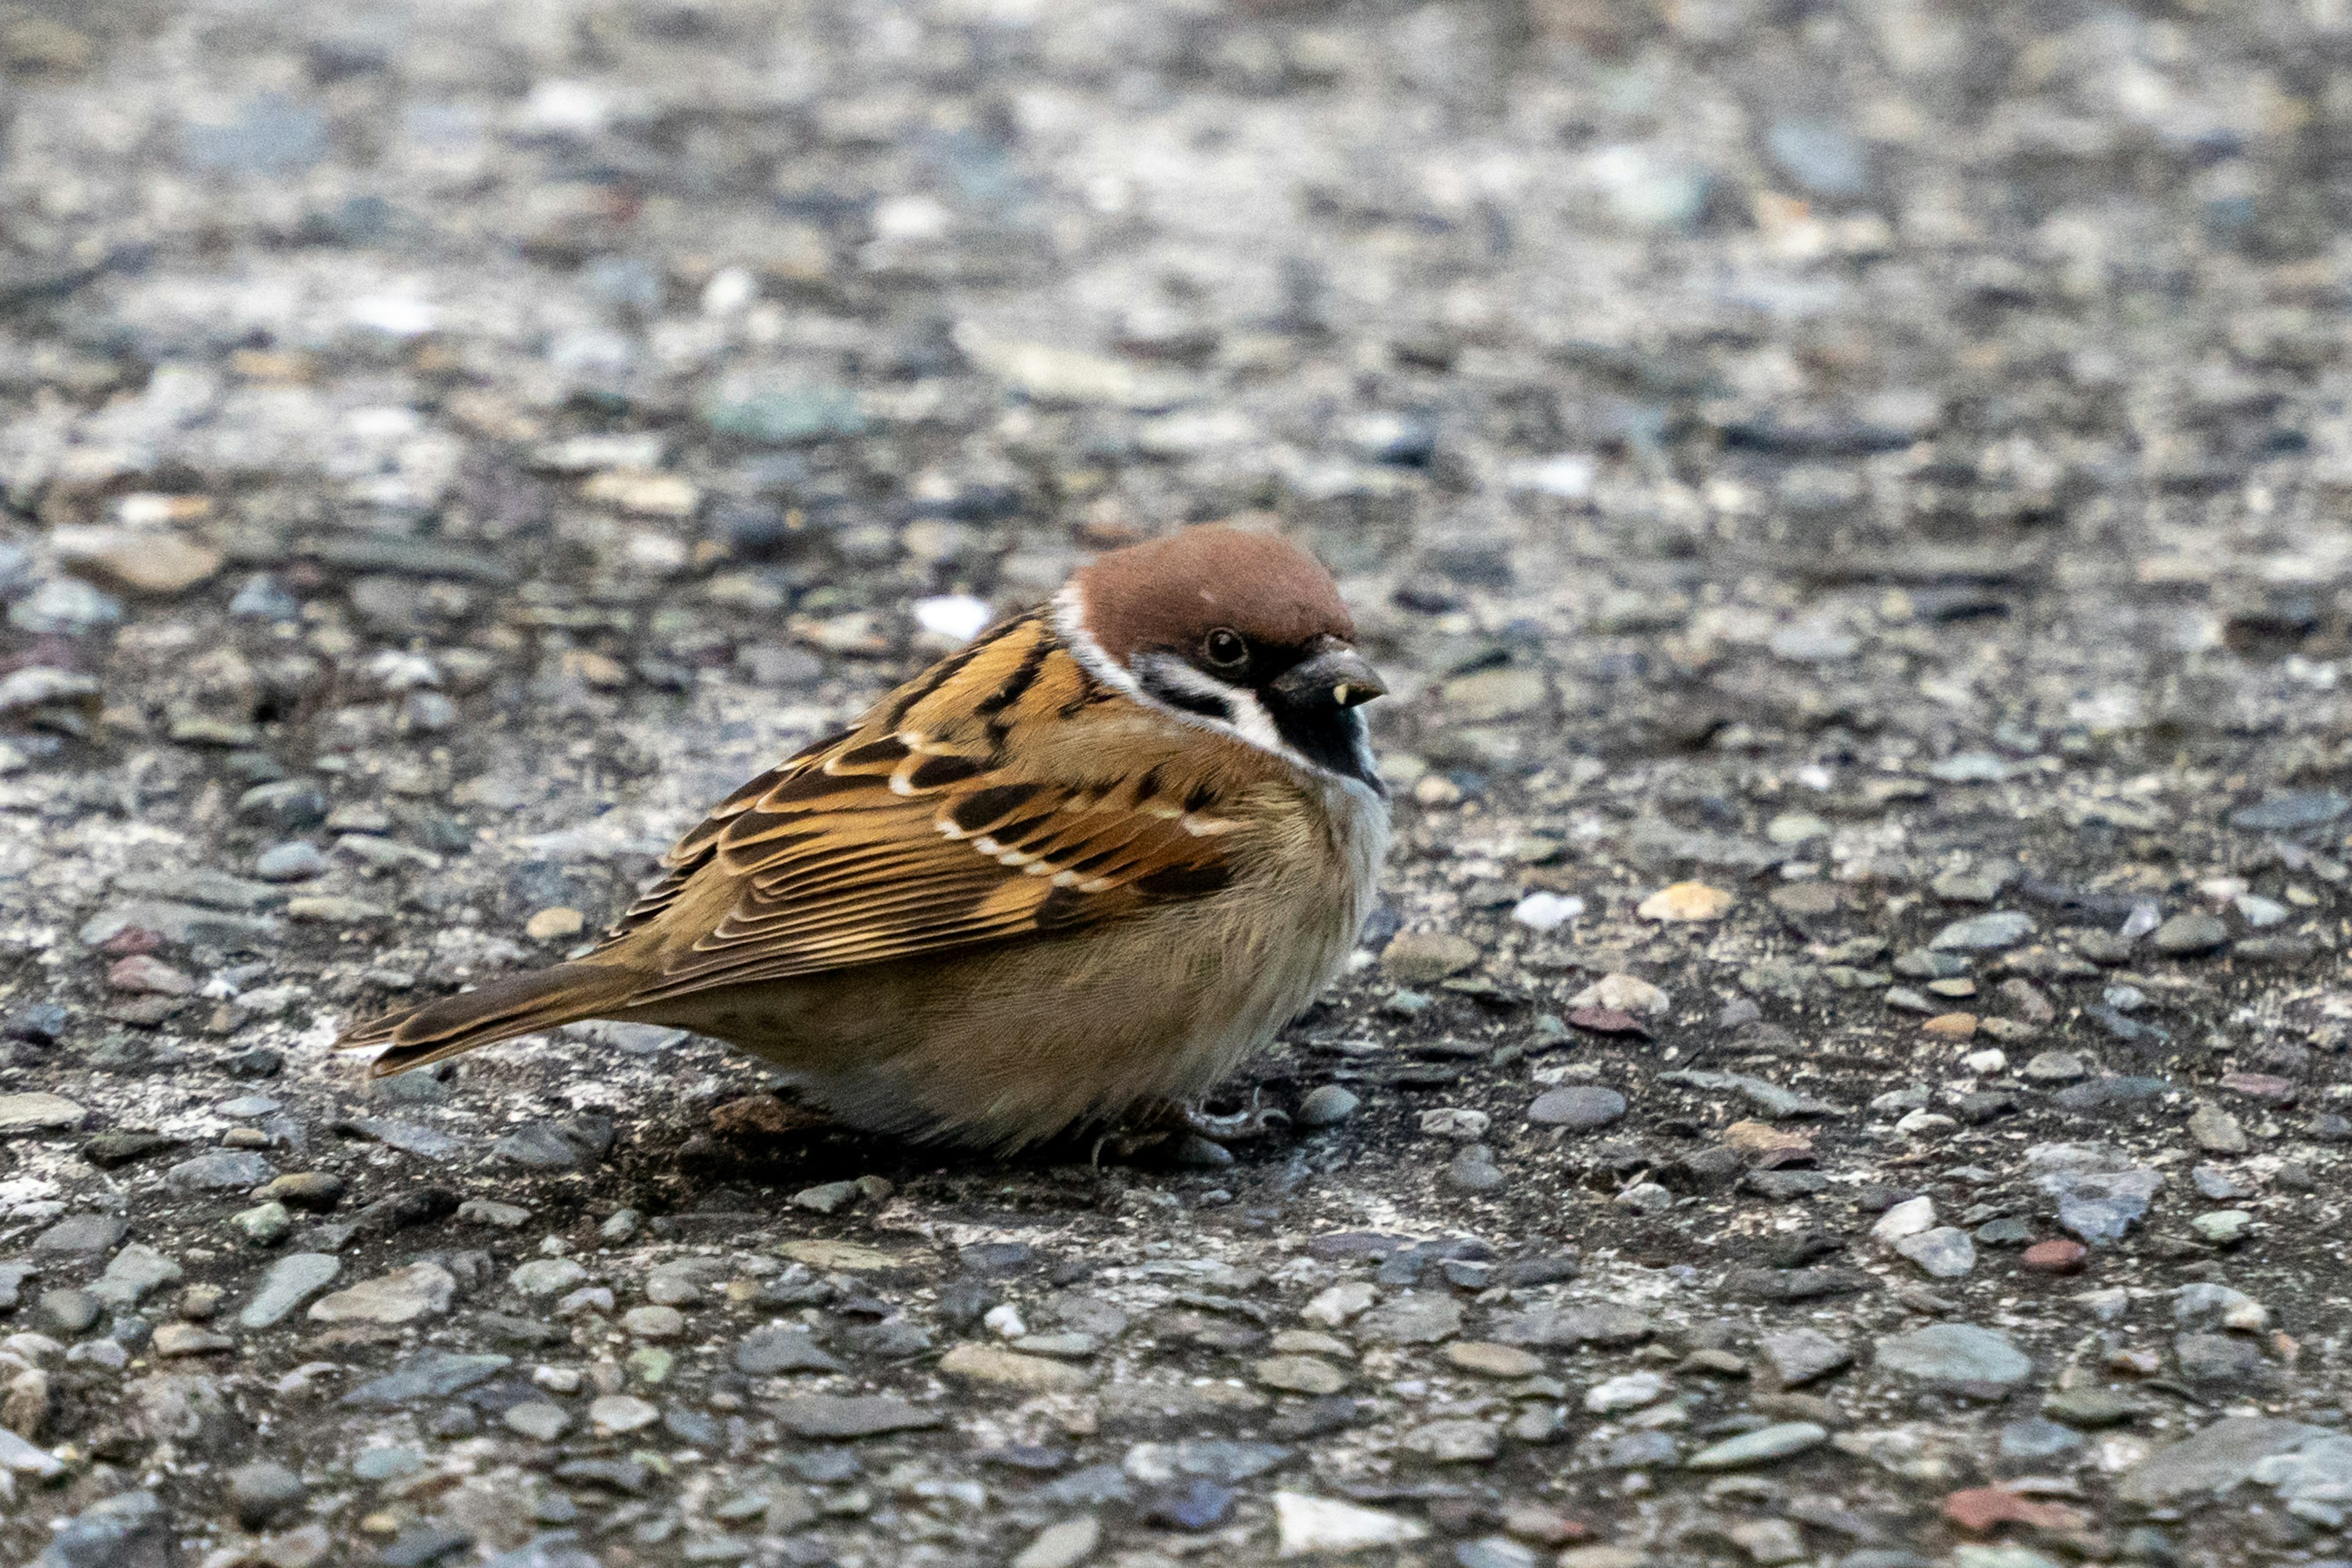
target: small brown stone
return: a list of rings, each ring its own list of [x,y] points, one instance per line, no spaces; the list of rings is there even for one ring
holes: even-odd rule
[[[1813,1151],[1812,1139],[1809,1133],[1752,1120],[1744,1120],[1728,1125],[1723,1131],[1722,1140],[1727,1146],[1751,1159],[1795,1154],[1808,1154]]]
[[[2034,1244],[2024,1250],[2020,1258],[2021,1267],[2031,1271],[2055,1274],[2077,1273],[2084,1266],[2087,1249],[2081,1242],[2066,1238],[2053,1238]]]
[[[1923,1033],[1944,1038],[1965,1040],[1973,1037],[1977,1030],[1978,1020],[1975,1015],[1962,1012],[1940,1015],[1927,1019],[1922,1026]]]
[[[1449,1343],[1445,1348],[1446,1358],[1455,1368],[1492,1377],[1518,1378],[1532,1376],[1543,1371],[1544,1363],[1540,1357],[1520,1348],[1486,1342],[1465,1341]]]

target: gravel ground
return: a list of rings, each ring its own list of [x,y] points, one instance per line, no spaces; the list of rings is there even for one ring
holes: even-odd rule
[[[2162,6],[1725,0],[1308,5],[1173,0],[0,1],[0,1556],[57,1567],[716,1563],[1145,1568],[1321,1557],[1465,1568],[2306,1563],[2352,1556],[2343,1268],[2352,1100],[2343,677],[2352,627],[2351,13],[2340,0]],[[1076,1146],[1004,1164],[845,1135],[715,1045],[646,1027],[581,1026],[373,1085],[327,1044],[354,1016],[572,949],[702,805],[1109,543],[1237,513],[1274,519],[1333,563],[1397,695],[1375,710],[1401,823],[1383,908],[1345,981],[1230,1089],[1293,1119],[1227,1162],[1096,1164]]]

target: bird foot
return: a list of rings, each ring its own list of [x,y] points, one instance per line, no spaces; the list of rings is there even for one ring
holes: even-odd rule
[[[1122,1122],[1099,1136],[1092,1155],[1098,1164],[1107,1150],[1115,1160],[1124,1161],[1148,1150],[1160,1149],[1174,1163],[1209,1167],[1227,1165],[1234,1162],[1227,1145],[1266,1137],[1289,1125],[1289,1117],[1276,1108],[1261,1106],[1254,1091],[1250,1106],[1243,1111],[1223,1116],[1210,1114],[1196,1105],[1164,1100],[1139,1107]]]

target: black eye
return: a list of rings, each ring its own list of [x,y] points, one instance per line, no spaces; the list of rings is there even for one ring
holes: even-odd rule
[[[1223,669],[1234,669],[1246,663],[1249,654],[1247,644],[1240,635],[1232,629],[1220,627],[1208,633],[1202,643],[1202,657],[1210,667]]]

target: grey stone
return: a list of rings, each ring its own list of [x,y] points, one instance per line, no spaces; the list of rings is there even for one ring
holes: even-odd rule
[[[2027,1150],[2027,1168],[2035,1173],[2035,1185],[2058,1200],[2058,1219],[2061,1226],[2090,1246],[2116,1242],[2143,1216],[2165,1179],[2160,1172],[2133,1163],[2119,1152],[2097,1144],[2039,1144]]]
[[[103,1309],[100,1300],[89,1291],[77,1289],[59,1289],[43,1291],[37,1303],[37,1320],[41,1326],[69,1337],[85,1332],[98,1321]]]
[[[37,1265],[23,1261],[0,1262],[0,1312],[13,1310],[18,1305],[25,1282],[38,1272]]]
[[[173,943],[201,946],[238,952],[270,951],[282,942],[283,923],[276,916],[238,914],[160,900],[131,900],[109,905],[83,924],[77,935],[88,945],[100,947],[125,930],[151,931]]]
[[[769,1325],[752,1331],[738,1343],[733,1355],[735,1369],[748,1375],[761,1376],[800,1371],[835,1372],[844,1370],[843,1363],[822,1349],[803,1328]]]
[[[225,1151],[199,1155],[169,1167],[164,1174],[165,1184],[184,1191],[242,1191],[263,1184],[277,1174],[277,1169],[267,1158],[257,1152]]]
[[[0,1095],[0,1135],[35,1131],[65,1130],[79,1127],[88,1114],[83,1105],[64,1097],[46,1092],[24,1092]]]
[[[530,1123],[499,1138],[491,1147],[495,1157],[527,1169],[561,1171],[594,1163],[610,1147],[613,1136],[610,1122],[602,1119],[574,1118],[561,1121]]]
[[[1528,1120],[1541,1125],[1557,1126],[1570,1131],[1588,1131],[1612,1124],[1625,1114],[1628,1103],[1622,1094],[1601,1086],[1574,1085],[1553,1089],[1537,1098],[1528,1110]]]
[[[2070,1113],[2095,1116],[2157,1100],[2173,1089],[2169,1081],[2156,1078],[2120,1075],[2096,1078],[2069,1086],[2053,1095],[2053,1103]],[[2094,1007],[2084,1011],[2088,1014],[2112,1010]]]
[[[2216,1153],[2244,1153],[2251,1145],[2235,1116],[2211,1101],[2200,1101],[2191,1114],[2187,1124],[2189,1134],[2200,1149]]]
[[[352,1387],[339,1402],[346,1406],[397,1407],[425,1399],[444,1398],[488,1381],[512,1364],[509,1357],[495,1354],[468,1354],[436,1349],[423,1352],[400,1363],[392,1372]]]
[[[346,1289],[313,1301],[307,1316],[322,1322],[365,1321],[394,1326],[446,1310],[457,1289],[454,1275],[436,1262],[425,1261],[361,1282]]]
[[[1482,1143],[1465,1146],[1448,1162],[1444,1173],[1446,1183],[1455,1189],[1467,1192],[1490,1191],[1503,1184],[1507,1177],[1496,1161],[1492,1147]]]
[[[1297,1123],[1304,1128],[1318,1129],[1337,1125],[1351,1117],[1361,1104],[1360,1097],[1341,1086],[1327,1084],[1309,1091],[1299,1103]]]
[[[1640,1343],[1656,1331],[1654,1321],[1633,1309],[1609,1304],[1570,1308],[1538,1306],[1521,1312],[1497,1315],[1488,1336],[1497,1342],[1528,1346],[1569,1348],[1587,1344],[1617,1348]]]
[[[1762,1336],[1757,1344],[1784,1387],[1798,1387],[1844,1368],[1854,1360],[1849,1346],[1815,1329],[1801,1328]]]
[[[163,1506],[152,1492],[136,1490],[119,1493],[84,1510],[58,1532],[33,1562],[35,1568],[178,1568],[177,1538]]]
[[[581,1284],[587,1277],[587,1271],[579,1262],[567,1258],[543,1258],[530,1260],[518,1266],[509,1276],[509,1282],[511,1288],[524,1296],[536,1297],[558,1295]]]
[[[1727,1470],[1770,1463],[1806,1452],[1828,1441],[1828,1429],[1811,1422],[1790,1422],[1769,1426],[1721,1441],[1695,1453],[1683,1462],[1686,1468],[1704,1470]]]
[[[2192,1384],[2234,1386],[2247,1383],[2261,1363],[2261,1353],[2250,1341],[2224,1334],[2191,1332],[2175,1335],[2174,1356],[2182,1378]]]
[[[118,1215],[100,1214],[78,1214],[61,1219],[37,1237],[32,1246],[36,1253],[75,1255],[106,1252],[120,1243],[128,1233],[128,1223]]]
[[[279,1516],[298,1506],[307,1495],[307,1488],[298,1474],[282,1464],[265,1459],[243,1465],[228,1472],[228,1497],[241,1524],[248,1531],[260,1531]]]
[[[2352,799],[2333,791],[2315,791],[2276,796],[2238,809],[2230,816],[2231,826],[2242,831],[2292,833],[2327,825],[2352,809]]]
[[[182,1279],[181,1265],[142,1243],[132,1243],[121,1248],[113,1258],[99,1280],[89,1287],[89,1294],[108,1307],[118,1311],[128,1310],[155,1289]]]
[[[2159,954],[2174,957],[2198,956],[2216,951],[2229,943],[2229,928],[2220,918],[2199,910],[2177,915],[2159,924],[2150,938],[2151,944]]]
[[[2023,1381],[2032,1371],[2032,1363],[2003,1332],[1963,1323],[1937,1323],[1877,1341],[1874,1349],[1876,1363],[1883,1368],[1923,1382],[1981,1384],[2006,1387]]]
[[[299,839],[275,845],[262,851],[256,858],[254,867],[257,876],[269,882],[294,882],[312,879],[325,874],[329,867],[325,857],[313,844]]]
[[[1658,1081],[1682,1084],[1704,1089],[1734,1091],[1741,1094],[1769,1118],[1831,1117],[1845,1113],[1837,1106],[1748,1075],[1707,1070],[1682,1069],[1658,1073]]]
[[[1500,1447],[1500,1429],[1487,1422],[1472,1419],[1443,1419],[1407,1428],[1401,1437],[1402,1447],[1436,1463],[1482,1463],[1496,1458]]]
[[[2007,910],[1986,913],[1949,923],[1937,932],[1929,944],[1932,951],[1973,952],[1999,951],[2017,945],[2036,930],[2032,917],[2021,911]]]
[[[1967,1231],[1949,1226],[1935,1227],[1895,1242],[1895,1250],[1933,1279],[1955,1279],[1964,1277],[1972,1271],[1977,1261],[1974,1247]]]
[[[2177,1506],[2201,1496],[2221,1496],[2251,1478],[2258,1463],[2274,1455],[2293,1452],[2307,1443],[2335,1436],[2326,1428],[2279,1418],[2234,1415],[2217,1420],[2184,1440],[2156,1450],[2121,1479],[2115,1492],[2119,1501],[2135,1507],[2154,1508]]]
[[[850,1439],[938,1426],[942,1415],[892,1397],[877,1395],[845,1396],[800,1394],[773,1403],[770,1410],[785,1429],[805,1439]]]
[[[275,1261],[264,1275],[251,1299],[240,1311],[237,1320],[244,1328],[258,1330],[275,1327],[303,1303],[331,1284],[341,1269],[339,1258],[320,1253],[291,1253]]]
[[[1405,1344],[1435,1343],[1455,1336],[1462,1331],[1463,1316],[1461,1306],[1451,1297],[1423,1292],[1406,1292],[1381,1303],[1357,1319],[1353,1328],[1360,1338],[1373,1342]]]
[[[2008,1423],[2000,1427],[1998,1442],[1999,1456],[2005,1460],[2032,1463],[2059,1457],[2083,1447],[2086,1439],[2075,1429],[2038,1415]]]
[[[374,1142],[427,1162],[445,1162],[465,1152],[467,1145],[463,1140],[431,1127],[391,1118],[352,1117],[339,1120],[332,1125],[336,1133]]]

